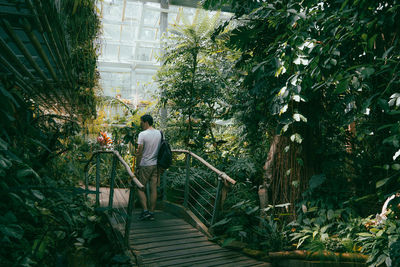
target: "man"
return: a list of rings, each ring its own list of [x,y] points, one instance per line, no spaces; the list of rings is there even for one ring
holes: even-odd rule
[[[138,194],[143,210],[139,218],[141,220],[154,220],[154,213],[157,197],[157,186],[159,175],[157,164],[157,158],[161,140],[161,132],[153,128],[153,120],[152,116],[145,114],[140,119],[140,124],[143,131],[139,133],[138,140],[138,146],[136,154],[136,163],[135,174],[141,183],[146,186],[148,181],[150,185],[150,208],[147,207],[147,199],[145,190],[138,190]]]

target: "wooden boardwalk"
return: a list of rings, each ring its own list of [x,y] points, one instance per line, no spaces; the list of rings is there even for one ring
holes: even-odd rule
[[[143,266],[150,267],[160,267],[167,266],[171,267],[186,266],[201,266],[205,267],[220,266],[228,266],[243,267],[247,266],[262,267],[271,266],[270,263],[255,260],[238,252],[222,248],[214,243],[210,242],[206,236],[183,219],[174,216],[164,211],[156,211],[154,221],[139,221],[140,210],[134,210],[129,239],[129,246],[136,258],[139,267]],[[114,193],[114,199],[113,203],[115,207],[126,207],[129,191],[125,189],[116,189]],[[119,215],[114,213],[109,219],[115,229],[122,233],[124,230],[124,220]],[[100,188],[100,205],[104,207],[108,205],[109,188]]]
[[[130,246],[135,252],[138,258],[139,266],[155,267],[170,266],[203,266],[207,267],[216,266],[233,266],[237,267],[252,266],[256,267],[267,266],[272,266],[268,263],[259,261],[245,256],[237,252],[223,248],[209,241],[205,235],[183,220],[172,215],[162,211],[158,211],[155,215],[156,219],[153,221],[138,221],[139,212],[135,212],[131,226],[130,239]]]

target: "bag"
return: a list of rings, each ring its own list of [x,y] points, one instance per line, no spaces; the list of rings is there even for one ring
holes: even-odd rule
[[[165,139],[162,131],[160,131],[161,135],[161,140],[160,147],[158,152],[157,163],[158,166],[164,169],[166,169],[171,166],[172,162],[172,152],[169,144],[166,139]]]

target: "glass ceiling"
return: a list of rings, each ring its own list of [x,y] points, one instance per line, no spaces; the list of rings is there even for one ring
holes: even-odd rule
[[[100,85],[105,96],[119,97],[129,100],[133,106],[137,107],[146,102],[157,99],[158,92],[156,83],[152,79],[160,65],[157,59],[161,52],[160,47],[161,47],[160,38],[162,35],[160,28],[160,22],[161,12],[168,13],[168,25],[173,24],[181,24],[183,15],[190,23],[193,19],[196,12],[196,8],[178,6],[170,4],[168,9],[162,9],[159,2],[157,3],[153,0],[148,1],[138,0],[103,0],[98,2],[98,7],[103,27],[101,36],[99,38],[100,47],[101,51],[98,60],[98,70],[100,74]],[[226,19],[230,17],[230,13],[221,13],[221,19]],[[195,6],[196,1],[185,1],[190,2]]]

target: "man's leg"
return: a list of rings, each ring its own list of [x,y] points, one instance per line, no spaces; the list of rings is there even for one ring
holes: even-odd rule
[[[138,193],[139,200],[143,209],[143,210],[147,210],[147,198],[144,190],[140,190],[140,189],[137,191]]]
[[[150,179],[150,211],[153,212],[154,212],[156,206],[157,196],[157,189],[158,177],[158,173],[157,166],[154,166],[154,168],[152,171],[152,173]]]
[[[147,209],[147,200],[146,193],[145,193],[148,176],[147,178],[146,175],[147,174],[143,167],[138,170],[138,179],[145,187],[143,190],[138,189],[138,195],[140,203],[144,211],[148,210]]]

